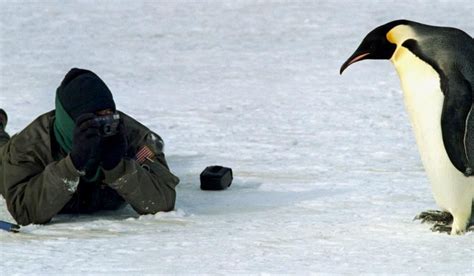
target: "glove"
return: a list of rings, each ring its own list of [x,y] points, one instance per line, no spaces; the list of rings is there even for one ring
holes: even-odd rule
[[[117,133],[116,135],[104,138],[102,140],[101,146],[102,150],[101,154],[102,168],[106,170],[110,170],[116,167],[125,155],[128,147],[128,144],[126,136],[125,127],[122,119],[120,119],[120,122],[117,128]]]
[[[72,149],[70,155],[72,162],[77,170],[84,171],[85,167],[88,162],[98,158],[99,148],[101,139],[99,129],[99,123],[93,119],[97,117],[91,113],[87,113],[78,117],[76,121],[73,133],[73,140]]]

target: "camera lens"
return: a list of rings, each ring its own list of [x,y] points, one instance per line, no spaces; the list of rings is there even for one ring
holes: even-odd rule
[[[112,126],[109,124],[105,124],[107,125],[104,125],[103,131],[105,135],[109,135],[112,134]]]

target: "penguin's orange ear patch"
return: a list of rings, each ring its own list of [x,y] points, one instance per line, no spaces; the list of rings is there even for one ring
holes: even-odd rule
[[[395,37],[395,32],[393,31],[389,31],[386,35],[387,40],[392,43],[395,44],[397,44],[396,35]]]

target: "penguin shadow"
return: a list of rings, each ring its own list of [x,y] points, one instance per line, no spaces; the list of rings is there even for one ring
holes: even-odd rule
[[[230,187],[225,190],[214,191],[202,190],[200,188],[199,178],[192,181],[185,183],[178,193],[177,208],[182,209],[188,214],[199,215],[221,215],[237,213],[255,213],[282,208],[297,206],[300,202],[313,200],[319,197],[328,196],[328,191],[321,192],[316,190],[306,191],[270,191],[261,189],[262,182],[250,180],[242,180],[235,177]]]
[[[292,190],[274,190],[262,189],[263,182],[253,179],[264,177],[273,177],[267,174],[239,177],[239,168],[232,168],[234,177],[232,183],[228,189],[216,191],[201,190],[200,185],[200,174],[207,166],[216,164],[210,164],[209,157],[204,154],[195,153],[187,155],[173,155],[167,156],[168,164],[172,172],[180,178],[180,182],[176,189],[177,194],[176,209],[182,210],[189,215],[214,215],[234,213],[247,213],[260,212],[285,207],[294,206],[303,201],[312,200],[316,198],[327,196],[332,193],[337,194],[339,193],[323,190],[296,191]]]

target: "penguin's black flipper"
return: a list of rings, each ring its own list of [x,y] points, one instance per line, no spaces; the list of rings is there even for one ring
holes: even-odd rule
[[[467,176],[473,176],[474,146],[474,135],[473,131],[474,117],[471,112],[472,106],[472,94],[469,83],[463,78],[461,74],[454,74],[450,73],[450,78],[447,83],[441,120],[442,134],[445,148],[450,159],[454,166],[461,172]]]

